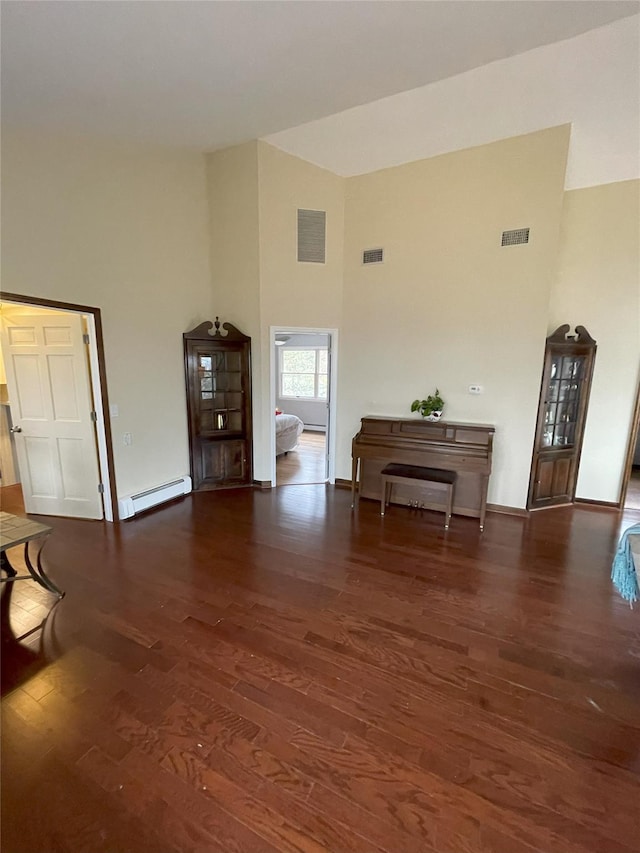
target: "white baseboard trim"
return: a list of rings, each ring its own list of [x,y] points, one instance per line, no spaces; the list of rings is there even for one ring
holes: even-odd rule
[[[179,479],[159,486],[118,500],[118,509],[120,521],[126,519],[166,502],[190,493],[192,489],[192,481],[188,475]]]

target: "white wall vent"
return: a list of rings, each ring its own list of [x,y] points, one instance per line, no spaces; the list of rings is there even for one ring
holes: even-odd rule
[[[507,246],[525,244],[529,243],[529,236],[530,228],[523,228],[519,229],[504,231],[502,234],[501,246]]]
[[[326,243],[326,211],[298,209],[297,234],[297,262],[325,263]]]
[[[381,248],[377,248],[373,249],[368,249],[363,251],[362,260],[362,264],[373,264],[382,263],[384,259],[384,250]]]
[[[179,479],[128,497],[118,499],[119,520],[124,520],[154,507],[160,504],[188,494],[192,489],[192,481],[188,475]]]

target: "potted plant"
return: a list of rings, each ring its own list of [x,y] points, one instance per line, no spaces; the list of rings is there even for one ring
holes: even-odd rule
[[[445,403],[437,387],[434,395],[429,395],[425,400],[414,400],[411,406],[411,411],[414,412],[418,411],[426,420],[440,420]]]

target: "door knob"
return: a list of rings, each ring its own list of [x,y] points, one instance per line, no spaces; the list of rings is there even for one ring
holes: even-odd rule
[[[10,432],[13,433],[20,433],[22,432],[22,428],[19,426],[14,427],[10,428]]]

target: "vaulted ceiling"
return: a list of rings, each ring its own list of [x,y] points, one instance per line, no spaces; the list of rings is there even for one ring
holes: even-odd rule
[[[268,0],[241,2],[175,2],[139,2],[115,0],[94,2],[11,2],[2,2],[2,116],[4,127],[18,126],[117,139],[210,150],[265,136],[362,104],[448,78],[479,66],[568,38],[638,12],[639,4],[625,0],[584,1],[498,0],[447,2],[384,0],[377,2],[275,2]]]

